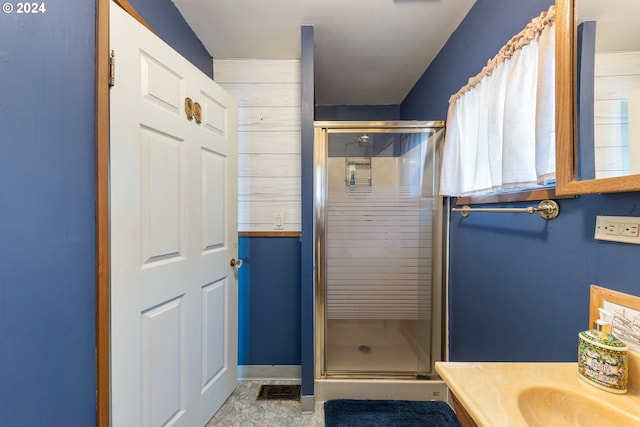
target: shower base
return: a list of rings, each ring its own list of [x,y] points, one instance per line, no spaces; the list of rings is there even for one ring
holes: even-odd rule
[[[338,320],[330,319],[327,323],[327,340],[326,367],[327,371],[340,372],[393,372],[409,374],[421,370],[430,365],[429,355],[422,352],[415,338],[415,332],[418,328],[418,323],[414,320]],[[430,322],[422,321],[420,326],[424,328],[430,328]]]

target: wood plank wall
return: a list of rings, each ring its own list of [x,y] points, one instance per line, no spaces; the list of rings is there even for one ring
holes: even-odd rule
[[[232,94],[238,102],[238,151],[239,232],[299,232],[301,228],[301,163],[300,159],[301,133],[301,77],[300,60],[232,59],[215,59],[214,64],[214,80]],[[282,227],[276,227],[275,218],[279,214],[282,219]]]
[[[629,174],[629,144],[627,128],[628,124],[628,101],[629,93],[640,88],[640,52],[636,51],[626,52],[607,52],[597,53],[595,57],[594,130],[596,157],[596,179]]]

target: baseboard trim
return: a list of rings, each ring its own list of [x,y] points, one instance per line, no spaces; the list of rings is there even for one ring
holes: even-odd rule
[[[294,380],[301,381],[301,365],[238,365],[237,374],[239,380]]]
[[[300,400],[301,406],[301,410],[303,414],[311,414],[315,412],[315,399],[314,395],[309,395],[305,396],[301,396]]]

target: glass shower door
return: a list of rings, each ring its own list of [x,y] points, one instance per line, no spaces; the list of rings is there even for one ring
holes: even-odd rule
[[[324,302],[324,368],[325,375],[386,376],[428,376],[432,373],[434,333],[434,286],[440,286],[439,268],[440,258],[434,261],[434,233],[439,236],[435,219],[440,207],[435,198],[435,179],[437,172],[437,142],[442,130],[425,129],[420,132],[399,130],[378,132],[374,130],[328,133],[326,168],[326,195],[324,241],[324,269],[325,275]],[[437,335],[441,324],[437,321]]]

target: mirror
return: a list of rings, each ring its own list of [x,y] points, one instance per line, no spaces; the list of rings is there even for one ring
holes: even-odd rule
[[[563,195],[633,191],[640,191],[640,34],[636,33],[640,28],[640,2],[624,0],[556,0],[556,129],[557,175],[556,194]]]

